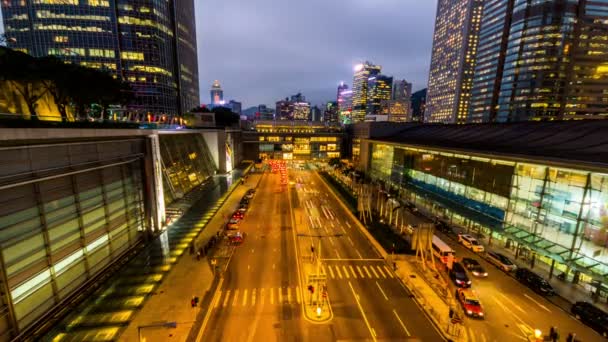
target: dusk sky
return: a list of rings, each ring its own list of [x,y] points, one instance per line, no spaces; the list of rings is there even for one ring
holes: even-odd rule
[[[301,92],[314,104],[320,104],[335,99],[338,82],[343,81],[352,87],[353,65],[366,60],[381,65],[385,74],[413,82],[413,89],[418,90],[426,87],[431,53],[436,0],[225,0],[219,1],[195,0],[196,12],[201,103],[209,103],[209,89],[214,79],[218,79],[223,87],[225,100],[234,99],[243,102],[243,109],[265,103],[272,108],[277,100]]]

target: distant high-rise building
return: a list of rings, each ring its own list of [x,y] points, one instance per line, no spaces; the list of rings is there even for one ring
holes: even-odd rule
[[[294,118],[294,106],[292,101],[291,101],[287,98],[284,99],[276,102],[275,113],[275,119],[278,120],[293,120]]]
[[[345,84],[346,88],[342,89],[339,93],[337,101],[337,107],[338,121],[343,124],[347,124],[351,123],[352,103],[352,99],[353,93],[352,89],[348,89]]]
[[[297,93],[297,94],[291,96],[290,99],[291,102],[306,102],[306,98],[301,93]]]
[[[381,115],[387,115],[387,121],[396,122],[404,122],[411,121],[411,113],[410,102],[402,99],[396,100],[385,100],[381,101]]]
[[[366,115],[377,115],[381,114],[382,110],[381,106],[381,102],[386,100],[390,100],[392,97],[393,77],[388,76],[380,74],[369,77],[368,82],[367,110]]]
[[[215,80],[212,85],[210,92],[211,101],[210,104],[215,106],[222,105],[224,104],[223,95],[223,91],[220,84],[218,80]]]
[[[311,110],[310,103],[306,102],[292,102],[293,104],[293,119],[296,120],[310,120],[310,112]]]
[[[232,112],[238,114],[240,117],[242,109],[242,105],[241,102],[230,100],[226,105],[226,107],[231,109]]]
[[[349,87],[349,86],[343,82],[342,82],[338,85],[337,90],[337,94],[336,101],[338,105],[338,109],[340,109],[341,103],[343,102],[342,97],[342,93],[350,88]]]
[[[199,96],[194,0],[148,2],[93,0],[86,1],[64,0],[0,1],[5,33],[9,47],[37,57],[52,55],[69,63],[105,70],[129,83],[133,91],[134,98],[128,106],[129,110],[144,113],[178,115],[200,105]]]
[[[608,103],[605,89],[608,89],[608,44],[604,43],[608,34],[608,4],[604,1],[584,1],[548,0],[543,2],[514,0],[487,0],[483,11],[478,52],[478,64],[474,71],[473,96],[468,121],[473,122],[508,122],[532,120],[577,119],[608,117]]]
[[[423,89],[413,93],[411,97],[412,116],[411,121],[416,122],[422,122],[423,120],[426,107],[426,98],[427,88]]]
[[[266,105],[260,104],[258,107],[258,111],[256,114],[256,120],[274,120],[274,110],[271,110],[273,109],[267,107]]]
[[[466,122],[470,100],[470,90],[472,86],[473,73],[475,65],[477,44],[483,6],[483,0],[438,0],[433,43],[425,118],[425,122],[458,123]]]
[[[323,121],[330,123],[335,124],[339,122],[339,106],[337,102],[329,101],[331,102],[327,102],[325,108],[323,116]]]
[[[355,72],[353,82],[352,105],[351,119],[353,123],[365,121],[365,117],[368,107],[367,105],[368,101],[368,86],[369,78],[379,75],[381,71],[381,66],[374,65],[366,61],[365,63],[357,65],[355,68]]]
[[[409,101],[411,100],[412,92],[412,83],[410,83],[405,80],[395,80],[393,84],[392,99],[395,100],[400,100]]]
[[[310,121],[321,121],[322,119],[322,113],[320,108],[316,105],[310,108]]]

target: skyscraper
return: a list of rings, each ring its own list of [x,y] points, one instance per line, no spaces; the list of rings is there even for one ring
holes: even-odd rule
[[[311,110],[310,103],[306,102],[292,102],[293,106],[293,119],[296,120],[310,120],[310,115]]]
[[[365,121],[365,116],[367,111],[368,91],[368,86],[369,78],[376,76],[381,73],[381,66],[374,65],[367,61],[364,64],[358,64],[355,68],[355,72],[353,82],[352,109],[351,117],[353,123]]]
[[[395,100],[411,101],[412,89],[412,83],[409,83],[405,80],[395,80],[393,84],[392,99]]]
[[[214,106],[222,105],[224,100],[223,99],[223,91],[220,84],[218,80],[215,80],[212,85],[211,89],[210,90],[210,97],[211,99],[210,104]]]
[[[341,98],[342,98],[342,93],[350,88],[349,87],[349,86],[343,82],[342,82],[338,85],[337,90],[337,95],[336,100],[339,108],[341,103],[342,102],[343,102]]]
[[[293,114],[294,116],[293,110],[294,112],[294,107],[293,102],[290,101],[288,97],[283,100],[277,101],[276,104],[275,120],[293,120],[294,118]]]
[[[316,105],[310,108],[310,121],[321,121],[322,117],[322,113],[320,108]]]
[[[325,108],[323,117],[323,121],[333,124],[337,124],[339,122],[338,111],[338,104],[339,103],[330,101],[331,102],[327,102]]]
[[[369,77],[368,82],[367,110],[366,115],[379,115],[382,111],[381,106],[381,102],[386,100],[390,100],[392,96],[393,77],[388,76],[380,74]]]
[[[479,65],[475,68],[473,88],[474,100],[469,112],[469,122],[509,122],[531,120],[576,119],[604,117],[608,115],[608,103],[605,89],[608,89],[608,46],[607,42],[608,32],[608,3],[600,1],[586,1],[548,0],[543,2],[518,0],[493,1],[486,2],[483,13],[478,56]]]
[[[346,89],[341,92],[338,104],[338,119],[340,123],[345,124],[350,124],[352,121],[352,103],[353,89]]]
[[[237,114],[240,116],[242,112],[242,103],[234,100],[230,100],[226,105],[226,107],[230,108],[232,112]]]
[[[135,97],[128,107],[133,111],[172,114],[179,114],[199,105],[198,75],[194,11],[194,2],[190,0],[176,2],[160,1],[139,2],[122,0],[112,2],[105,0],[90,0],[85,4],[76,0],[52,1],[1,1],[5,32],[10,47],[37,56],[53,55],[68,62],[98,69],[104,69],[130,83]]]
[[[460,123],[466,122],[470,100],[470,92],[476,55],[483,0],[439,0],[437,8],[428,90],[425,122]]]

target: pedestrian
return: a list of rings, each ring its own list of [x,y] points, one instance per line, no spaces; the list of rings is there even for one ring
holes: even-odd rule
[[[567,337],[566,342],[574,342],[575,340],[575,334],[571,333],[569,333]]]
[[[192,308],[196,307],[196,304],[195,297],[192,297],[191,302],[191,307],[194,307]]]
[[[197,257],[196,255],[197,261],[200,261],[201,253],[201,252],[200,248],[198,252],[197,250]]]

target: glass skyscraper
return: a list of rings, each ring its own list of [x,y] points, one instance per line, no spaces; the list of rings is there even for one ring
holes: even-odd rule
[[[54,55],[68,62],[105,70],[129,82],[134,92],[134,99],[128,108],[134,112],[172,115],[179,114],[199,104],[198,78],[194,10],[193,0],[174,2],[145,0],[141,1],[125,0],[6,0],[1,3],[5,31],[10,47],[37,56]]]
[[[576,119],[595,118],[608,115],[608,62],[608,3],[604,1],[549,0],[541,2],[526,0],[488,1],[484,7],[480,38],[478,64],[475,70],[473,92],[475,98],[469,114],[469,122],[507,122],[532,120]]]
[[[352,109],[351,117],[353,123],[365,121],[365,116],[367,112],[368,94],[368,86],[369,78],[376,76],[381,73],[381,66],[374,65],[369,62],[365,62],[356,66],[353,82]]]
[[[472,84],[479,30],[483,5],[483,0],[439,0],[438,2],[432,52],[425,117],[425,122],[460,123],[466,122]]]
[[[392,89],[393,77],[388,76],[379,74],[380,75],[373,76],[368,79],[367,115],[377,115],[382,113],[381,101],[390,100],[392,96]]]

